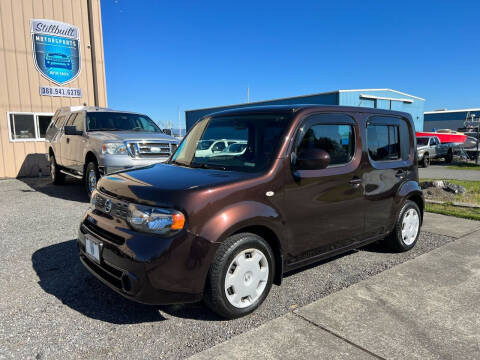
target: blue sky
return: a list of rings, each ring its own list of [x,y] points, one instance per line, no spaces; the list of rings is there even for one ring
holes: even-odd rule
[[[478,2],[426,1],[296,1],[184,1],[102,0],[103,33],[106,64],[108,100],[110,107],[147,113],[159,123],[173,122],[174,128],[178,123],[177,108],[181,109],[181,122],[184,126],[184,110],[246,102],[249,87],[252,101],[256,101],[343,89],[368,88],[391,88],[426,98],[425,109],[480,107],[480,25],[477,20],[480,7]]]

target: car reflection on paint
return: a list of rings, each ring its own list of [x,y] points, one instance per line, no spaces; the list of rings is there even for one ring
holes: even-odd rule
[[[70,57],[64,54],[60,53],[48,53],[45,58],[45,66],[48,68],[52,67],[61,68],[66,68],[70,70],[72,69],[72,62]]]

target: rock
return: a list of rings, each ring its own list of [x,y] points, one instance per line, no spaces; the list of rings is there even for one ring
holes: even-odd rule
[[[466,192],[466,188],[460,185],[450,183],[446,183],[443,190],[451,192],[455,194],[465,194]]]

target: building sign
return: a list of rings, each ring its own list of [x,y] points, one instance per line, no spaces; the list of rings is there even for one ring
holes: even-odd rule
[[[81,67],[79,45],[79,32],[78,28],[72,25],[57,21],[40,19],[31,19],[31,29],[33,52],[34,62],[37,69],[44,77],[58,85],[61,85],[72,81],[79,75]]]
[[[79,98],[82,96],[82,92],[80,88],[58,87],[44,86],[40,86],[40,95],[43,96],[64,97]]]

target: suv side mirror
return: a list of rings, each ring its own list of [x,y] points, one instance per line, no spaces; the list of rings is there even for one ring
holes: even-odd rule
[[[83,135],[83,131],[79,130],[77,130],[75,126],[66,126],[65,125],[64,130],[65,135]]]
[[[306,149],[301,152],[298,156],[296,163],[296,167],[295,165],[296,170],[314,170],[325,169],[329,164],[331,160],[329,154],[325,150],[319,149]]]

